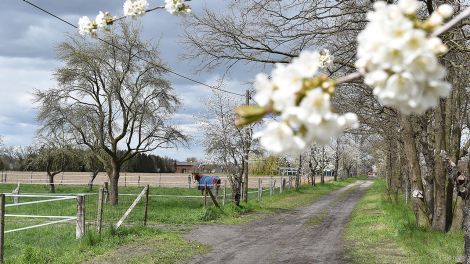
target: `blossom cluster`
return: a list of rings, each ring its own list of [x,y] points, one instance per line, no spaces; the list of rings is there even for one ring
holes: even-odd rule
[[[187,5],[185,4],[185,0],[165,0],[165,8],[170,14],[177,15],[184,15],[190,12],[191,12],[191,8]]]
[[[301,152],[311,143],[325,144],[329,143],[332,137],[338,136],[347,128],[358,126],[357,116],[352,113],[341,115],[333,112],[331,108],[330,97],[334,90],[334,82],[326,77],[319,75],[320,70],[325,68],[332,63],[332,57],[327,50],[321,53],[310,51],[304,51],[288,65],[277,64],[272,72],[271,79],[265,74],[261,73],[257,75],[254,85],[256,89],[256,94],[254,98],[260,106],[280,116],[279,121],[272,121],[268,123],[265,129],[255,134],[255,137],[260,138],[261,145],[267,150],[278,153],[287,152]]]
[[[126,0],[123,6],[124,15],[126,16],[133,17],[141,16],[145,14],[147,7],[148,9],[149,3],[145,0]]]
[[[373,11],[366,14],[369,22],[364,30],[359,34],[356,67],[364,75],[366,84],[372,86],[379,101],[384,105],[396,108],[406,114],[414,113],[420,114],[437,105],[439,98],[447,96],[452,88],[444,79],[447,71],[439,62],[437,56],[448,50],[438,37],[431,37],[427,34],[442,24],[444,20],[452,15],[452,8],[448,5],[440,6],[426,21],[420,21],[415,17],[420,3],[416,0],[400,0],[397,5],[388,5],[383,2],[375,2]]]
[[[87,35],[96,36],[98,29],[102,29],[107,30],[107,27],[113,23],[117,18],[112,16],[107,12],[101,12],[101,10],[94,20],[93,20],[86,16],[81,17],[78,23],[79,33],[82,35]],[[147,0],[126,0],[123,6],[123,10],[124,16],[129,17],[135,18],[144,15],[147,11],[149,4]],[[165,4],[164,8],[172,15],[184,15],[191,12],[191,8],[185,4],[185,0],[165,0]],[[164,7],[158,7],[151,10],[160,8]]]
[[[86,16],[81,17],[78,22],[79,26],[79,33],[82,35],[87,35],[96,36],[98,28],[99,29],[107,29],[107,26],[112,24],[115,18],[107,12],[103,13],[105,12],[100,11],[98,15],[96,16],[95,20],[92,20]]]

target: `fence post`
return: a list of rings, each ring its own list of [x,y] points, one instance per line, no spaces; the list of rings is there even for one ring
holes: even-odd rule
[[[83,195],[77,195],[77,210],[76,235],[76,239],[80,239],[84,236],[85,232],[85,196]]]
[[[30,182],[32,185],[33,181],[33,171],[31,171],[30,178]]]
[[[137,183],[138,187],[140,187],[140,182],[141,178],[139,174],[138,179],[138,185]]]
[[[18,183],[17,188],[14,190],[13,190],[12,194],[15,195],[19,195],[20,193],[20,183]],[[13,203],[15,204],[19,203],[19,197],[17,196],[13,196]]]
[[[5,217],[5,194],[0,194],[0,263],[4,263],[4,235]]]
[[[258,178],[258,201],[261,201],[261,178]]]
[[[61,180],[60,185],[64,184],[63,183],[64,176],[64,172],[62,170],[61,176]]]
[[[149,187],[150,189],[149,185],[145,186],[147,187],[145,195],[145,199],[144,216],[144,226],[148,225],[147,224],[148,211],[149,195]]]
[[[104,204],[107,204],[109,200],[109,195],[108,182],[104,182],[104,190],[105,194],[104,199]]]
[[[208,207],[207,206],[207,184],[206,182],[204,189],[204,208]]]
[[[7,172],[5,172],[4,177],[4,182],[7,183]]]
[[[269,191],[270,189],[270,196],[274,195],[273,194],[273,180],[271,175],[270,179],[270,183],[269,181],[270,187]]]
[[[127,187],[127,173],[125,173],[124,176],[125,187]]]
[[[289,177],[289,188],[287,189],[291,190],[292,184],[292,178],[290,174]]]
[[[191,175],[188,175],[188,189],[191,189]]]
[[[226,197],[226,180],[224,180],[224,184],[223,195],[223,199],[222,204],[225,205]]]
[[[1,182],[3,182],[4,176],[4,170],[2,170],[1,178]]]
[[[104,201],[104,187],[100,187],[98,195],[98,206],[97,217],[96,228],[96,232],[101,235],[102,225],[103,205]]]

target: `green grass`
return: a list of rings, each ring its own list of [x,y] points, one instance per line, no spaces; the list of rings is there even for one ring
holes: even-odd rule
[[[402,198],[397,205],[388,203],[385,199],[385,184],[383,179],[377,179],[355,208],[345,232],[348,251],[353,263],[414,263],[456,263],[457,258],[463,255],[463,232],[456,232],[444,233],[418,228],[415,224],[415,218],[409,203],[408,206]]]
[[[204,245],[186,242],[182,237],[181,229],[195,224],[216,223],[238,224],[268,215],[277,211],[306,205],[326,194],[349,184],[358,178],[320,184],[315,187],[304,186],[298,191],[291,190],[269,196],[269,192],[265,192],[261,202],[256,201],[257,194],[251,194],[249,202],[238,207],[232,205],[227,196],[227,204],[218,209],[212,206],[204,208],[202,198],[149,197],[148,228],[143,227],[143,202],[139,203],[125,222],[122,228],[117,231],[112,227],[132,203],[136,196],[120,196],[118,206],[112,207],[107,205],[104,209],[104,231],[100,238],[94,233],[97,207],[97,195],[86,195],[86,221],[87,235],[80,241],[75,240],[75,222],[60,224],[5,234],[5,263],[78,263],[83,261],[92,260],[96,263],[103,263],[105,259],[111,263],[179,263],[193,255],[203,253],[209,250]],[[68,200],[6,208],[6,214],[52,215],[57,216],[74,216],[76,212],[76,200]],[[47,222],[47,219],[6,217],[5,231]],[[201,195],[200,191],[194,189],[178,188],[161,188],[151,187],[150,194],[190,195],[195,196]],[[56,194],[67,194],[88,193],[87,186],[57,186]],[[46,185],[21,185],[21,193],[49,193]],[[137,194],[144,188],[130,187],[120,187],[120,194],[128,193]],[[17,186],[13,184],[1,184],[0,192],[9,193]],[[19,202],[25,202],[51,198],[29,198],[21,197]],[[7,197],[7,204],[12,204],[12,198]],[[128,250],[129,254],[118,254]],[[96,192],[97,187],[91,192]]]

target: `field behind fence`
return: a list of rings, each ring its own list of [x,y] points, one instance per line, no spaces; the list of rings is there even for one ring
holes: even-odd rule
[[[144,186],[149,185],[152,187],[194,187],[194,183],[188,178],[190,174],[188,173],[128,173],[124,172],[120,174],[119,185],[122,186]],[[0,182],[7,183],[40,184],[48,185],[48,178],[46,172],[14,171],[0,171]],[[86,185],[90,178],[91,172],[64,172],[55,176],[54,181],[56,184],[65,185]],[[264,181],[272,176],[249,176],[249,188],[257,188],[258,182],[258,178],[260,178]],[[108,177],[105,172],[100,172],[94,181],[94,184],[101,185],[105,182],[109,181]],[[206,175],[216,175],[220,177],[222,181],[227,180],[227,176],[223,174],[203,174]],[[273,180],[279,184],[281,176],[273,176]],[[306,177],[303,177],[303,182],[307,181]],[[328,181],[331,177],[325,177]],[[319,181],[319,176],[317,176],[317,181]]]

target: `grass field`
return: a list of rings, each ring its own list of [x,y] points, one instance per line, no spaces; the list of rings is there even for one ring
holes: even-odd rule
[[[104,206],[104,232],[99,238],[94,232],[97,207],[97,194],[86,195],[86,215],[87,235],[80,241],[75,240],[75,221],[11,233],[5,234],[5,263],[77,263],[96,258],[114,259],[110,252],[137,243],[153,244],[145,255],[137,258],[145,263],[176,263],[181,262],[193,255],[208,251],[207,246],[186,242],[182,237],[182,233],[193,224],[211,223],[215,222],[233,224],[244,222],[267,215],[281,209],[286,209],[305,205],[331,191],[347,185],[357,179],[354,178],[336,182],[328,182],[313,188],[305,185],[297,192],[293,190],[271,196],[265,191],[261,202],[257,202],[257,194],[252,194],[250,202],[238,208],[231,205],[227,196],[227,205],[219,209],[211,206],[204,210],[202,198],[149,197],[148,228],[143,228],[143,202],[139,203],[124,224],[123,228],[116,230],[112,227],[131,204],[142,188],[134,187],[120,187],[120,194],[136,194],[132,196],[120,196],[119,205],[115,207]],[[67,200],[6,208],[6,214],[69,216],[76,216],[76,200]],[[5,231],[47,222],[47,219],[7,217]],[[182,188],[150,188],[150,195],[186,195],[197,196],[201,194],[199,190]],[[66,194],[89,193],[86,186],[65,186],[57,186],[57,195]],[[48,193],[47,187],[43,185],[23,185],[20,193]],[[0,192],[10,193],[16,186],[12,184],[1,184]],[[21,198],[20,202],[51,198]],[[7,204],[12,204],[12,198],[7,197]],[[123,261],[132,264],[133,259]]]
[[[385,184],[383,179],[377,179],[355,208],[345,232],[345,238],[347,242],[348,251],[353,263],[407,263],[411,264],[424,263],[457,263],[457,258],[463,255],[463,232],[440,233],[416,227],[414,214],[409,203],[408,206],[402,198],[396,206],[385,201]]]

